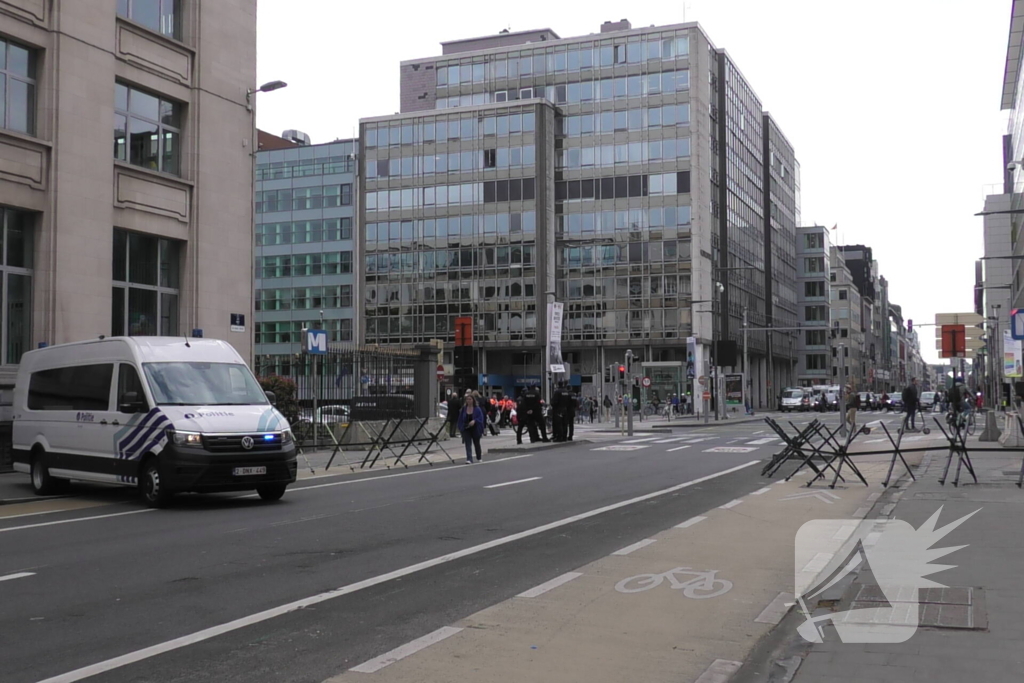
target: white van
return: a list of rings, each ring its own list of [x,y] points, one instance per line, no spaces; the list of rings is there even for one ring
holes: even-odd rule
[[[278,500],[296,479],[296,449],[288,422],[272,405],[273,396],[264,392],[237,351],[225,341],[182,337],[116,337],[47,347],[26,353],[20,362],[13,404],[13,455],[15,470],[31,474],[33,489],[41,496],[60,489],[71,479],[138,486],[146,503],[154,507],[164,506],[174,493],[256,490],[264,500]]]

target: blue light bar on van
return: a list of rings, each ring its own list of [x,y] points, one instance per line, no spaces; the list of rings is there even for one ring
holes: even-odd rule
[[[274,441],[277,437],[276,435],[272,434],[265,434],[263,438],[264,438],[265,441]]]

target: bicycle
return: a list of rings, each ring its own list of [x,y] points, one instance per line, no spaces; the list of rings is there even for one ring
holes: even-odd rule
[[[732,589],[733,583],[724,579],[716,579],[717,570],[699,571],[692,570],[688,567],[678,567],[661,574],[642,574],[624,579],[616,585],[616,591],[623,593],[635,593],[642,592],[655,588],[660,585],[667,579],[671,585],[671,589],[682,590],[686,597],[697,599],[704,599],[720,596]],[[676,578],[677,574],[695,577],[687,581],[681,581]],[[631,586],[635,581],[636,587]]]

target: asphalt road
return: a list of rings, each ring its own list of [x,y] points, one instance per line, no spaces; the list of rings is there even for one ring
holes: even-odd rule
[[[15,683],[45,680],[150,681],[321,681],[447,624],[621,548],[759,486],[759,466],[740,466],[766,458],[779,447],[763,423],[680,430],[670,434],[609,440],[466,465],[301,481],[276,505],[240,496],[183,496],[171,510],[149,511],[125,494],[79,487],[77,497],[98,495],[102,506],[0,519],[0,654],[4,681]],[[589,513],[735,468],[735,472],[596,514]],[[271,615],[260,613],[315,596],[302,608]]]

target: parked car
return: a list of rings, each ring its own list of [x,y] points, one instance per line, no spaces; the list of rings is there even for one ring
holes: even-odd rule
[[[829,391],[825,393],[826,401],[826,406],[829,411],[838,411],[839,407],[839,396],[838,392],[834,391]]]
[[[806,390],[797,388],[790,388],[783,392],[780,408],[781,412],[807,411],[810,405],[810,392]]]
[[[904,408],[902,397],[896,393],[890,395],[889,406],[894,412],[902,412]]]
[[[921,410],[931,411],[935,407],[937,396],[937,392],[931,391],[921,392],[919,401]]]
[[[859,392],[860,404],[860,410],[873,410],[872,394],[869,392]]]

